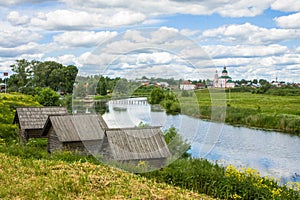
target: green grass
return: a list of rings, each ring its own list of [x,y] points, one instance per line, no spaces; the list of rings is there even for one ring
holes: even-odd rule
[[[235,125],[241,125],[251,127],[274,130],[289,133],[295,135],[300,135],[300,96],[279,96],[264,94],[253,94],[250,92],[234,92],[226,91],[226,93],[219,90],[219,95],[217,90],[201,90],[195,92],[193,97],[179,97],[182,113],[188,115],[205,119],[211,119],[212,115],[212,105],[216,108],[220,105],[220,111],[224,107],[224,114],[226,114],[225,121],[227,123]],[[218,108],[213,111],[217,112]],[[213,113],[218,115],[220,113]]]

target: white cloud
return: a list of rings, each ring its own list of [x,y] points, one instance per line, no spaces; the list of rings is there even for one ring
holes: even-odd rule
[[[184,29],[180,30],[180,33],[185,36],[189,37],[194,36],[200,33],[200,30],[193,30],[187,29]]]
[[[130,25],[143,22],[146,18],[146,17],[144,14],[136,12],[126,11],[121,11],[111,16],[112,17],[108,20],[106,20],[110,23],[106,24],[106,26],[115,26]]]
[[[127,30],[124,34],[123,38],[125,39],[123,40],[127,40],[129,41],[138,43],[145,42],[149,41],[149,39],[145,38],[147,37],[142,36],[142,32],[139,30]]]
[[[78,60],[79,60],[77,56],[70,54],[66,54],[61,56],[55,57],[47,57],[43,59],[46,61],[54,61],[60,63],[64,65],[74,65],[78,67],[82,66],[81,65]]]
[[[137,64],[168,64],[172,62],[174,60],[175,62],[175,60],[174,56],[167,52],[154,52],[152,53],[141,53],[137,55]]]
[[[7,20],[13,25],[23,25],[28,23],[29,21],[29,17],[26,15],[22,15],[18,12],[17,11],[14,11],[10,12],[7,16]]]
[[[15,60],[20,59],[25,59],[30,61],[31,60],[43,60],[41,59],[45,56],[44,55],[43,53],[36,53],[34,54],[30,53],[25,53],[27,54],[22,54],[18,56],[17,56]]]
[[[31,24],[34,26],[51,30],[78,30],[96,28],[110,27],[119,26],[130,25],[140,23],[145,20],[146,17],[140,13],[128,11],[113,12],[109,14],[105,13],[103,14],[91,13],[83,11],[67,10],[56,10],[46,13],[40,12],[36,14],[34,18],[31,20]]]
[[[179,32],[178,29],[167,27],[161,27],[158,29],[153,31],[152,29],[151,34],[151,39],[153,43],[163,43],[167,41],[172,41],[179,36],[181,36],[177,33]]]
[[[29,3],[39,3],[43,1],[40,0],[5,0],[0,2],[0,6],[7,6],[20,4]],[[53,1],[55,0],[51,0]]]
[[[6,48],[0,47],[0,56],[3,57],[16,57],[22,54],[34,54],[39,53],[38,49],[39,45],[37,43],[31,42],[30,43],[22,45],[12,48]]]
[[[295,0],[276,0],[275,2],[271,4],[271,8],[275,10],[283,11],[288,12],[299,12],[300,10],[300,5],[299,1]]]
[[[79,29],[80,27],[84,28],[85,27],[91,27],[94,20],[95,20],[96,16],[93,16],[93,15],[86,12],[77,12],[65,10],[57,10],[52,12],[46,13],[37,13],[36,17],[31,20],[31,24],[38,27],[55,30],[56,29]]]
[[[15,47],[0,47],[0,57],[11,58],[15,57],[18,58],[23,55],[29,55],[31,54],[33,55],[40,54],[38,55],[56,52],[58,52],[64,49],[57,45],[53,43],[40,44],[35,42],[27,42],[29,43],[19,45]]]
[[[103,72],[109,74],[119,74],[120,77],[123,74],[129,73],[128,75],[137,77],[142,74],[150,77],[155,75],[156,76],[165,77],[166,73],[169,72],[174,71],[177,65],[179,68],[176,73],[182,76],[184,75],[192,77],[196,75],[193,70],[198,69],[209,71],[205,66],[212,66],[211,60],[203,58],[199,61],[199,57],[198,57],[191,61],[189,53],[198,52],[196,53],[203,52],[199,46],[184,36],[181,35],[179,30],[167,27],[163,27],[158,29],[135,30],[131,30],[119,35],[111,41],[100,46],[92,52],[85,53],[79,56],[78,61],[81,67],[81,71],[83,71],[95,74]],[[162,70],[160,71],[153,71],[154,68]],[[194,51],[187,51],[192,47]]]
[[[71,47],[94,47],[106,40],[111,39],[111,38],[116,36],[118,32],[114,32],[106,31],[99,32],[89,31],[91,32],[85,31],[71,31],[69,32],[65,32],[61,34],[57,35],[56,34],[53,38],[54,42]]]
[[[256,16],[260,14],[270,6],[270,3],[274,0],[263,0],[265,1],[258,0],[254,0],[250,1],[246,0],[234,1],[236,0],[233,0],[229,1],[223,1],[224,5],[219,7],[217,7],[216,12],[223,16],[230,17],[244,17],[246,16],[251,17]],[[214,1],[211,3],[215,3],[219,1]]]
[[[294,28],[299,29],[300,27],[300,12],[298,13],[297,13],[286,16],[279,17],[274,19],[276,23],[279,27],[286,28]],[[299,3],[300,5],[300,2],[298,2]]]
[[[7,47],[13,47],[30,42],[36,41],[42,38],[42,37],[39,33],[28,30],[23,28],[15,27],[12,26],[7,24],[0,24],[0,46],[4,48]]]
[[[261,57],[277,55],[283,54],[289,52],[289,51],[288,47],[279,45],[277,44],[274,44],[265,46],[260,45],[256,45],[258,46],[252,45],[243,45],[229,46],[217,45],[205,46],[203,47],[210,57],[216,58],[217,57]]]
[[[205,30],[202,34],[201,38],[204,39],[213,38],[219,41],[224,42],[240,44],[253,44],[257,45],[262,44],[271,44],[275,42],[287,41],[300,38],[300,30],[279,29],[273,28],[269,29],[256,26],[249,23],[246,23],[241,25],[233,24],[235,25],[228,25],[224,26],[214,29]]]
[[[256,0],[251,1],[243,0],[239,1],[233,0],[222,0],[200,1],[181,1],[167,0],[161,1],[151,0],[145,1],[141,0],[137,0],[130,2],[129,1],[125,2],[120,0],[109,1],[103,0],[89,0],[85,1],[75,0],[62,0],[68,5],[76,9],[83,9],[92,11],[97,12],[98,10],[109,9],[113,8],[119,10],[128,10],[142,13],[148,16],[154,16],[168,14],[178,14],[176,13],[199,15],[209,15],[215,13],[217,13],[223,16],[233,17],[255,16],[260,14],[269,7],[273,0],[264,0],[266,1]]]

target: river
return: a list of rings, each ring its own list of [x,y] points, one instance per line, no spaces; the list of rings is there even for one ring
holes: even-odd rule
[[[259,130],[242,127],[237,127],[220,123],[216,123],[195,118],[184,115],[168,115],[162,110],[152,107],[148,103],[138,104],[132,104],[109,102],[107,111],[102,115],[110,128],[123,127],[131,127],[139,125],[140,122],[154,126],[160,126],[165,130],[173,126],[177,129],[184,139],[191,143],[191,148],[190,152],[193,158],[204,158],[222,165],[227,165],[232,164],[238,167],[250,167],[259,171],[262,176],[270,176],[278,179],[283,183],[290,181],[300,182],[300,137],[276,132]],[[143,98],[138,98],[137,101],[143,100]]]

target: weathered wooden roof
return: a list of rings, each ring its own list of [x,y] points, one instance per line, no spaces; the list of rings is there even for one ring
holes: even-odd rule
[[[94,115],[64,115],[60,116],[50,115],[46,123],[41,136],[46,136],[48,133],[51,126],[53,127],[59,140],[62,142],[84,141],[91,140],[99,140],[103,139],[105,129],[107,126],[101,115],[92,114]]]
[[[16,108],[16,111],[13,123],[15,124],[19,124],[21,129],[25,130],[26,129],[43,129],[43,128],[48,117],[50,115],[56,114],[57,115],[67,114],[67,109],[64,107],[20,107]]]
[[[111,150],[111,154],[113,159],[121,161],[132,160],[148,159],[161,158],[167,158],[171,155],[165,141],[162,133],[159,127],[149,127],[147,128],[139,128],[117,129],[110,129],[106,130],[106,135],[108,139]]]

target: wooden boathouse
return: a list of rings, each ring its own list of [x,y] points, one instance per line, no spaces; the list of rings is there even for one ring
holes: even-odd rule
[[[100,154],[101,152],[105,129],[108,127],[105,122],[100,115],[93,114],[89,115],[82,115],[64,115],[60,116],[50,115],[47,120],[42,133],[42,136],[48,138],[47,147],[48,152],[53,152],[59,150],[68,150],[81,152],[85,154],[93,153]]]
[[[41,137],[41,134],[46,121],[49,115],[53,115],[54,114],[58,115],[67,114],[67,109],[64,107],[19,107],[17,108],[16,109],[15,116],[13,122],[13,124],[17,124],[19,129],[19,134],[21,142],[22,141],[28,141],[29,138],[37,138]]]
[[[109,159],[117,161],[123,163],[132,163],[136,165],[141,161],[146,161],[150,167],[160,168],[166,165],[167,159],[171,154],[166,143],[162,132],[159,127],[147,127],[145,128],[130,128],[114,129],[110,129],[106,130],[105,135],[107,139],[109,148]]]

